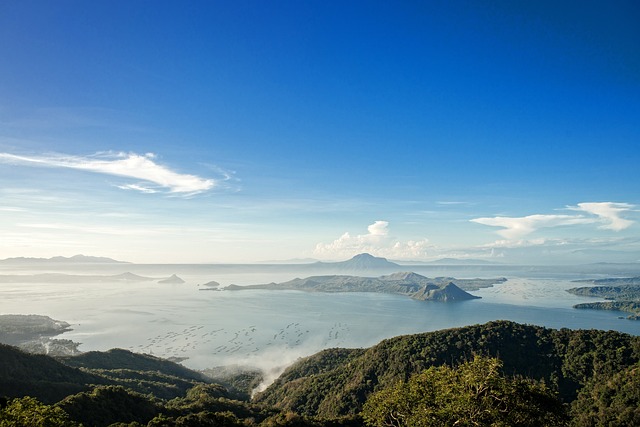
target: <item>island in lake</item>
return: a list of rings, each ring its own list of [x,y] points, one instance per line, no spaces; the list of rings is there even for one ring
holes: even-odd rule
[[[297,278],[286,282],[244,286],[230,285],[223,289],[233,291],[255,289],[280,290],[298,290],[310,292],[366,292],[389,293],[409,296],[415,299],[428,301],[457,301],[481,298],[467,292],[505,282],[506,278],[486,279],[457,279],[448,277],[428,278],[412,272],[401,272],[378,277],[366,277],[343,275],[312,276],[303,279]]]

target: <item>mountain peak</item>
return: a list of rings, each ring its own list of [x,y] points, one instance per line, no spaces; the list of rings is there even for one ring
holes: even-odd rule
[[[394,268],[399,265],[389,261],[386,258],[374,256],[368,253],[363,253],[356,255],[349,260],[337,263],[343,267],[358,269],[365,269]]]
[[[386,258],[376,257],[368,253],[360,253],[362,254],[358,254],[353,257],[352,256],[352,260],[361,259],[384,259]]]

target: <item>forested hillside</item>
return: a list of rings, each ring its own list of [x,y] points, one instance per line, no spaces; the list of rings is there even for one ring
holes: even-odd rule
[[[524,376],[543,381],[553,387],[557,387],[559,398],[566,403],[575,400],[580,389],[594,381],[605,378],[637,364],[640,359],[640,337],[610,331],[551,329],[502,321],[487,324],[392,338],[366,350],[326,350],[299,362],[287,369],[275,383],[256,397],[257,401],[305,414],[328,417],[358,413],[369,395],[373,392],[392,385],[399,381],[404,381],[430,367],[444,365],[455,366],[472,359],[476,355],[494,356],[502,361],[504,374]]]
[[[236,399],[243,393],[231,392],[198,373],[171,362],[122,350],[88,353],[56,360],[46,356],[29,355],[10,346],[0,346],[0,397],[0,425],[5,426],[106,426],[121,423],[133,426],[368,426],[456,425],[573,426],[617,426],[640,425],[640,337],[610,331],[554,329],[498,321],[487,324],[392,338],[367,349],[329,349],[301,360],[286,370],[278,380],[251,401]]]

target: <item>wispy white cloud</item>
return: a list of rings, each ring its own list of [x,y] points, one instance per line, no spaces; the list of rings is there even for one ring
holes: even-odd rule
[[[554,239],[538,238],[536,239],[526,239],[504,240],[497,240],[493,242],[479,246],[479,248],[523,248],[537,246],[555,246],[568,244],[566,239]]]
[[[470,206],[476,204],[471,202],[463,201],[437,201],[435,202],[437,205],[448,206],[456,206],[465,205]]]
[[[216,184],[215,180],[200,177],[195,175],[178,173],[163,165],[157,163],[153,152],[142,155],[133,153],[105,153],[88,157],[64,155],[36,156],[23,156],[6,153],[0,153],[0,163],[21,164],[36,167],[66,168],[80,170],[109,175],[142,180],[144,184],[137,183],[118,186],[120,188],[145,192],[152,192],[159,188],[167,189],[170,193],[185,194],[196,194],[212,189]]]
[[[423,258],[426,254],[429,244],[427,239],[417,240],[401,241],[389,235],[389,223],[386,221],[376,221],[367,227],[368,233],[352,236],[348,231],[332,242],[328,243],[318,243],[315,248],[314,255],[325,258],[330,258],[334,259],[350,257],[363,252],[369,253],[376,256],[399,259]]]
[[[625,229],[631,226],[635,222],[620,217],[620,214],[629,211],[631,211],[635,206],[627,203],[605,202],[592,202],[588,203],[578,203],[576,207],[567,206],[567,209],[585,212],[597,216],[603,224],[598,228],[607,229],[618,231]]]
[[[498,234],[508,239],[517,239],[533,232],[541,228],[593,223],[595,219],[577,215],[545,215],[538,214],[522,217],[489,217],[472,219],[471,222],[477,223],[490,226],[503,228],[503,230],[499,230]]]
[[[117,187],[124,190],[133,190],[141,192],[151,194],[159,192],[155,190],[138,184],[126,184],[124,185],[118,185]]]
[[[604,202],[591,202],[587,203],[579,203],[575,206],[567,206],[565,209],[584,213],[575,215],[553,214],[538,214],[521,217],[507,217],[503,216],[476,218],[469,221],[493,227],[500,227],[503,229],[496,232],[507,239],[518,239],[543,228],[578,225],[583,224],[601,224],[598,228],[620,231],[631,226],[634,221],[620,217],[622,213],[633,210],[634,206],[626,203]]]

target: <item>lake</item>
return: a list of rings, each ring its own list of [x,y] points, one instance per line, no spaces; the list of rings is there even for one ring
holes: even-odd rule
[[[368,347],[388,337],[481,323],[501,319],[556,328],[610,329],[639,335],[640,322],[618,318],[623,313],[572,309],[573,304],[594,300],[569,294],[564,290],[579,285],[564,277],[510,277],[507,282],[473,292],[483,299],[452,303],[416,301],[404,296],[372,293],[315,293],[257,290],[235,291],[206,290],[200,285],[214,279],[222,284],[251,284],[290,280],[299,272],[265,268],[265,272],[181,266],[121,266],[108,268],[108,273],[130,271],[155,277],[164,277],[177,272],[185,284],[160,284],[156,282],[114,283],[0,283],[0,312],[4,314],[40,314],[71,323],[73,330],[57,337],[81,342],[80,351],[105,350],[117,347],[164,357],[186,358],[182,363],[190,368],[201,369],[224,365],[248,365],[268,370],[285,366],[299,358],[329,347]]]

